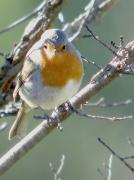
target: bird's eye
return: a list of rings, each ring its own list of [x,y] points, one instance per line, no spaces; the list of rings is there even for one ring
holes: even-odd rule
[[[45,43],[44,48],[47,49],[47,45]]]
[[[62,49],[63,51],[66,47],[64,44],[62,47]]]

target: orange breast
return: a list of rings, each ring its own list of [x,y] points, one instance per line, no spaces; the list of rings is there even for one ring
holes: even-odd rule
[[[70,80],[74,80],[79,81],[81,78],[83,74],[83,67],[80,61],[79,57],[78,57],[74,54],[70,52],[65,51],[56,53],[56,55],[50,60],[42,50],[41,52],[41,75],[43,84],[47,85],[51,87],[62,87],[67,84],[68,81]]]

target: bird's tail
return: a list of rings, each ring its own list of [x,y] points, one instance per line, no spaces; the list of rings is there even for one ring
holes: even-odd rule
[[[26,134],[27,127],[28,125],[28,121],[29,121],[27,117],[26,117],[28,112],[30,111],[29,105],[28,107],[24,102],[22,105],[22,106],[18,112],[17,116],[12,126],[11,127],[10,132],[9,130],[9,135],[8,139],[11,140],[13,137],[18,136],[20,138],[24,137]]]

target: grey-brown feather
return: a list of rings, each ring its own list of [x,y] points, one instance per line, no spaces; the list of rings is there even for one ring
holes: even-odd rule
[[[28,118],[26,116],[27,114],[30,110],[29,106],[27,106],[23,101],[22,106],[19,111],[18,110],[17,116],[9,132],[9,136],[8,138],[10,141],[13,137],[17,136],[21,138],[21,137],[25,136],[27,128],[28,122]]]
[[[28,59],[26,59],[22,69],[20,73],[18,74],[16,82],[16,84],[13,94],[13,96],[14,101],[15,103],[18,96],[19,90],[23,85],[28,78],[30,78],[30,77],[35,69],[35,65],[33,61],[28,57],[26,58]]]

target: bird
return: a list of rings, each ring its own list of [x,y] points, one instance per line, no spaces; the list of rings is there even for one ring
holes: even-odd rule
[[[13,93],[13,97],[14,101],[17,99],[18,95],[22,101],[22,105],[18,112],[15,120],[13,124],[10,129],[8,139],[10,140],[14,137],[23,138],[26,134],[29,119],[28,121],[27,115],[31,110],[36,108],[40,108],[44,110],[51,110],[60,105],[73,96],[79,90],[83,77],[84,72],[81,54],[69,40],[69,39],[64,31],[60,29],[49,29],[44,32],[40,38],[31,48],[27,53],[24,61],[23,66],[16,79],[16,85]]]

